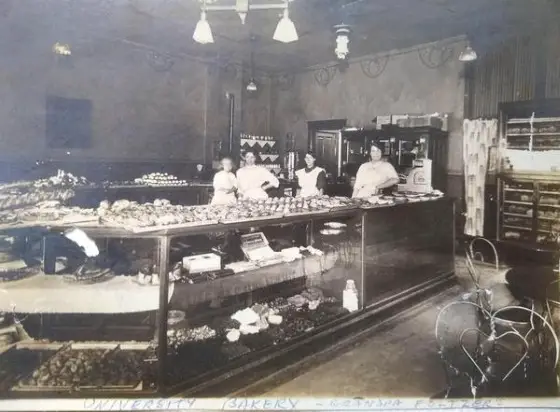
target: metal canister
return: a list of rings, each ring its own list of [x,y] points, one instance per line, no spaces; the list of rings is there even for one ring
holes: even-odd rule
[[[288,173],[288,179],[292,181],[295,177],[295,172],[298,162],[298,153],[294,151],[290,151],[286,153],[285,162],[285,169],[287,169]]]

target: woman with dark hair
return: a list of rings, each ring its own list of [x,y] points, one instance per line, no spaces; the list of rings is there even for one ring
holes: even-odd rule
[[[309,151],[304,158],[306,167],[296,171],[296,175],[300,189],[299,195],[303,197],[307,197],[323,195],[326,188],[326,174],[324,169],[316,166],[316,157],[313,152]]]
[[[276,176],[264,167],[255,164],[256,162],[257,156],[254,151],[249,151],[244,155],[245,165],[237,171],[237,179],[239,187],[239,193],[242,197],[252,199],[267,199],[268,195],[266,191],[275,188],[279,188],[279,181]]]
[[[367,198],[378,194],[381,190],[398,184],[399,178],[395,169],[390,163],[383,160],[381,149],[375,145],[371,145],[370,154],[371,161],[362,164],[358,170],[353,190],[352,198]]]
[[[237,180],[233,172],[233,160],[229,157],[224,157],[221,161],[221,170],[216,173],[213,180],[214,194],[211,204],[226,204],[237,203],[236,193],[238,185]]]

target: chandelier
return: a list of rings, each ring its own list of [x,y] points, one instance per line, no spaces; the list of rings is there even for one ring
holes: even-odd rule
[[[283,0],[282,2],[269,4],[254,4],[249,0],[236,0],[235,5],[224,5],[210,4],[216,2],[216,0],[201,0],[201,17],[197,24],[193,35],[193,39],[200,44],[214,43],[214,40],[210,25],[207,19],[207,13],[217,11],[236,11],[240,18],[243,25],[245,23],[247,15],[250,10],[283,10],[283,14],[277,26],[273,36],[274,40],[285,43],[290,43],[298,40],[298,35],[294,24],[289,15],[289,3],[294,0]]]

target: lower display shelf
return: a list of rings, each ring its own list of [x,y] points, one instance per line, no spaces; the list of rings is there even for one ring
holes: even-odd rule
[[[183,384],[191,380],[199,380],[201,376],[223,368],[240,361],[245,362],[263,352],[272,348],[279,348],[302,336],[307,334],[349,313],[338,299],[331,297],[321,297],[322,301],[316,308],[310,309],[309,302],[299,307],[295,306],[289,299],[277,299],[270,303],[270,308],[275,308],[275,312],[282,320],[280,324],[267,323],[257,333],[245,334],[241,333],[235,342],[230,342],[227,336],[240,325],[226,316],[213,319],[208,328],[215,332],[214,336],[204,340],[187,342],[175,347],[174,353],[169,355],[168,362],[167,386],[172,387]],[[171,342],[182,334],[180,329],[171,332]],[[311,293],[322,293],[315,289]]]

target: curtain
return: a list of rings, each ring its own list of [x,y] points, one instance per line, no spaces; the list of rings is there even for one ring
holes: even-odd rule
[[[488,165],[489,149],[497,135],[498,125],[497,119],[487,120],[475,119],[477,120],[471,120],[465,119],[463,125],[463,152],[465,187],[466,213],[466,219],[464,233],[470,236],[482,236],[484,223],[484,205],[485,201],[484,197],[486,176]]]

